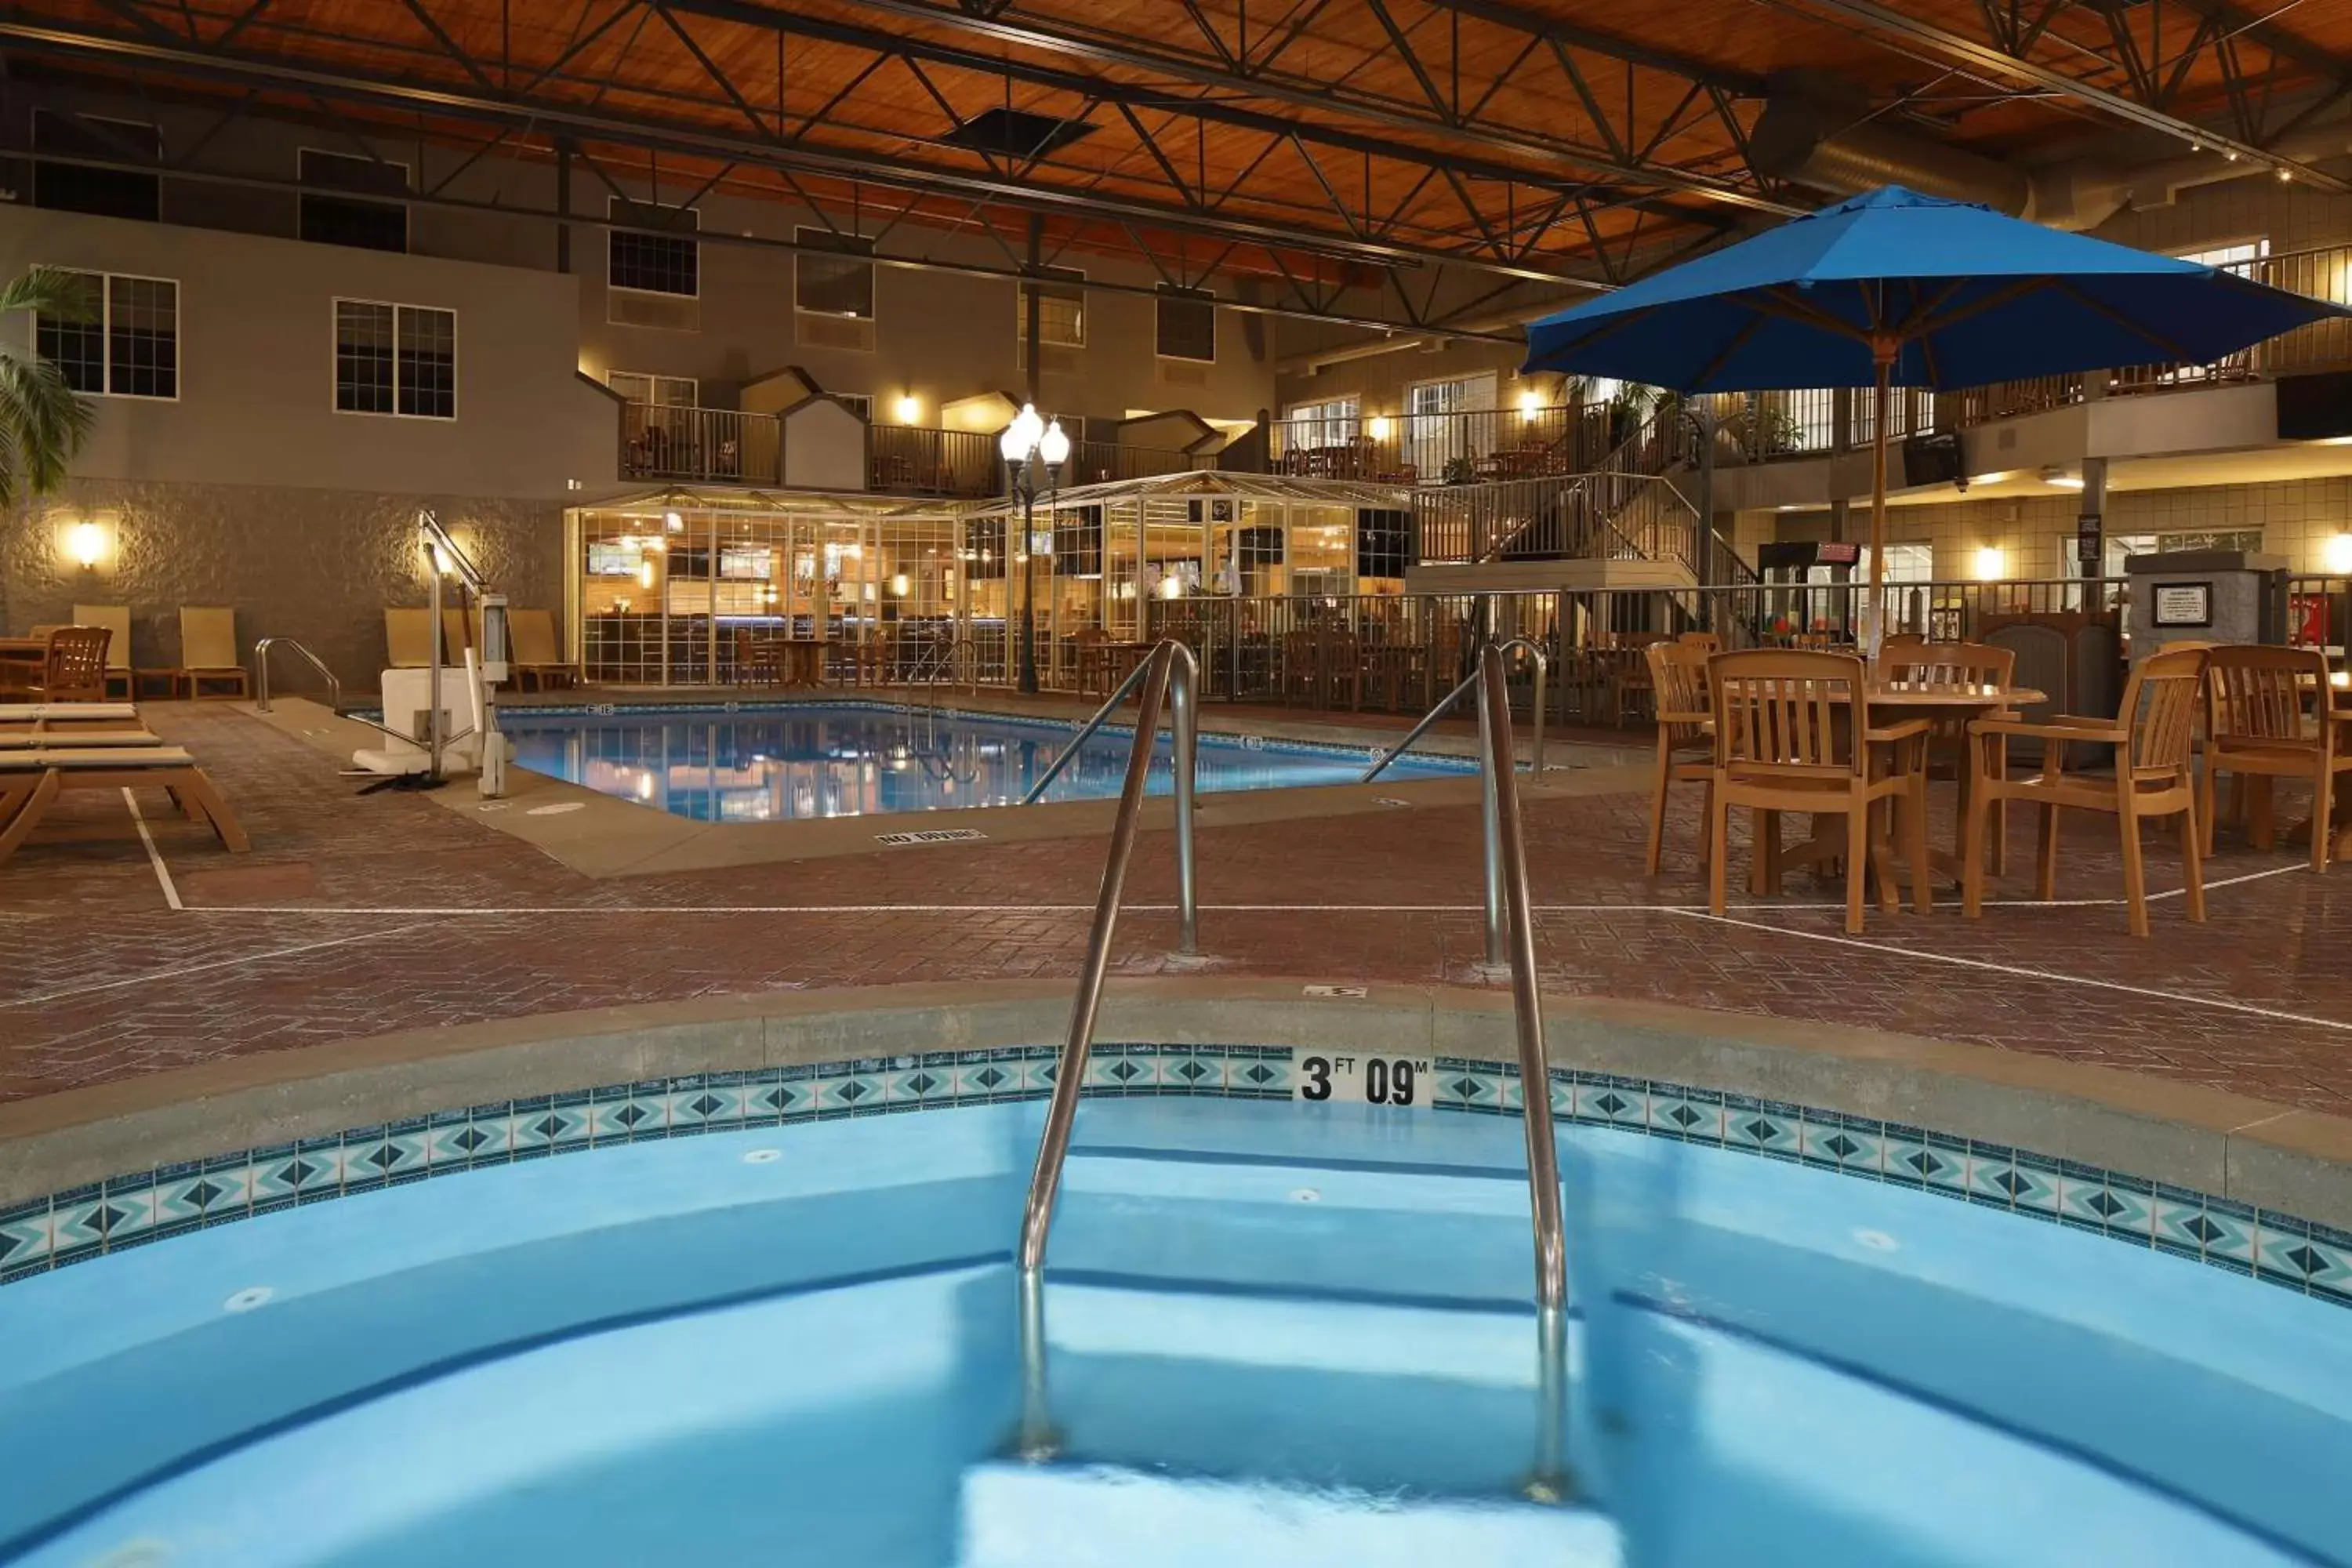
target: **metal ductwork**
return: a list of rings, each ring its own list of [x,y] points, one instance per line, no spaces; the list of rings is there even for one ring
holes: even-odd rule
[[[1777,93],[1769,100],[1750,136],[1750,156],[1759,172],[1834,195],[1853,195],[1892,184],[1949,198],[1979,203],[1999,211],[2070,232],[2094,229],[2121,210],[2169,205],[2186,189],[2267,172],[2208,151],[2122,170],[2096,160],[2078,159],[2029,172],[1982,155],[1946,145],[1841,105],[1837,99],[1792,90]],[[2352,125],[2342,120],[2283,139],[2272,150],[2297,163],[2329,158],[2352,151]]]

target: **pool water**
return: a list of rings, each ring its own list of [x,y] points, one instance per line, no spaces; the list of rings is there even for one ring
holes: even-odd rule
[[[730,713],[716,710],[626,710],[609,714],[543,713],[507,709],[499,717],[523,767],[699,821],[764,821],[935,810],[1018,803],[1079,728],[1047,721],[829,701]],[[1354,784],[1374,758],[1370,752],[1203,734],[1199,745],[1197,786],[1204,792]],[[1133,731],[1107,727],[1082,748],[1044,798],[1055,801],[1118,796],[1122,789]],[[1473,776],[1475,765],[1463,760],[1412,757],[1395,763],[1383,779]],[[1171,742],[1162,733],[1150,793],[1170,793]]]
[[[143,1246],[0,1287],[0,1562],[120,1568],[490,1563],[871,1564],[882,1568],[1612,1564],[2248,1564],[2343,1562],[2341,1480],[2352,1453],[2352,1329],[2342,1308],[2112,1239],[1756,1155],[1580,1124],[1560,1131],[1573,1272],[1565,1507],[1524,1500],[1542,1432],[1523,1153],[1515,1120],[1329,1104],[1139,1098],[1082,1107],[1044,1290],[1050,1460],[1016,1458],[1021,1378],[1012,1243],[1044,1108],[1031,1100],[645,1142],[354,1194]]]

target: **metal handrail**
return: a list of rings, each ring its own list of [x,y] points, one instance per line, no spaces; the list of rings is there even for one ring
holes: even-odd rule
[[[1544,726],[1549,658],[1541,647],[1522,635],[1489,646],[1499,653],[1515,647],[1525,648],[1536,661],[1531,772],[1540,773],[1545,768]],[[1404,754],[1480,679],[1475,669],[1424,715],[1402,741],[1375,762],[1360,778],[1358,783],[1370,783]]]
[[[1171,640],[1158,646],[1141,667],[1143,696],[1087,952],[1025,1205],[1019,1253],[1020,1268],[1031,1275],[1041,1268],[1079,1095],[1085,1080],[1109,952],[1152,761],[1160,719],[1174,684],[1188,683],[1193,661],[1189,650]],[[1177,710],[1176,801],[1185,951],[1191,951],[1192,922],[1191,742],[1181,704]]]
[[[275,647],[282,645],[289,647],[314,668],[328,682],[332,708],[340,714],[342,707],[342,698],[339,680],[329,668],[300,642],[287,637],[269,637],[259,639],[255,645],[257,689],[256,711],[265,713],[271,711],[268,656]]]
[[[909,684],[920,683],[925,686],[927,705],[936,706],[937,687],[943,679],[952,684],[960,684],[956,672],[956,660],[959,650],[967,650],[973,656],[974,685],[977,689],[978,644],[967,635],[957,635],[943,646],[935,645],[929,658],[918,664],[908,679]]]

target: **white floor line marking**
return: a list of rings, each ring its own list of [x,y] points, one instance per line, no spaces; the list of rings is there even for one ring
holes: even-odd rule
[[[2352,1022],[2304,1015],[2219,998],[2202,996],[2055,972],[2041,970],[1935,952],[1870,942],[1844,935],[1809,931],[1690,910],[1674,910],[1684,918],[1916,960],[2017,977],[2097,988],[2134,995],[2352,1033]]]
[[[180,911],[184,906],[131,789],[126,786],[121,790],[121,794],[152,864],[168,907]]]
[[[0,1002],[0,1009],[22,1007],[142,984],[223,968],[256,965],[279,958],[386,937],[423,928],[431,922],[418,921],[388,929],[265,951],[207,963],[180,966],[93,984],[67,988],[22,998]]]
[[[1095,903],[984,905],[869,904],[773,905],[436,907],[418,906],[369,907],[247,906],[196,907],[188,912],[215,915],[410,916],[499,918],[553,915],[776,915],[899,914],[969,915],[1093,913]],[[1480,903],[1385,904],[1203,903],[1198,907],[1203,913],[1399,913],[1475,914],[1484,912]],[[1594,903],[1591,904],[1538,904],[1530,907],[1538,914],[1580,914],[1684,912],[1705,905]],[[1823,901],[1731,905],[1738,910],[1799,911],[1843,909],[1843,904]],[[1175,904],[1125,902],[1121,913],[1174,913]]]

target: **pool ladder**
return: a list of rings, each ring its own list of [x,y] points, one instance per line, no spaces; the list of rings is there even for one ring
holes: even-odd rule
[[[1196,946],[1197,910],[1192,815],[1197,750],[1197,661],[1184,644],[1162,640],[1048,767],[1024,801],[1035,801],[1083,743],[1139,685],[1142,698],[1092,928],[1026,1201],[1017,1254],[1023,1412],[1015,1447],[1024,1458],[1042,1462],[1056,1447],[1046,1402],[1043,1282],[1046,1247],[1077,1106],[1086,1078],[1109,953],[1163,710],[1173,700],[1175,798],[1181,949],[1189,954]],[[1538,1329],[1539,1452],[1526,1493],[1538,1501],[1561,1501],[1570,1491],[1566,1457],[1566,1248],[1543,1021],[1536,976],[1531,904],[1509,704],[1507,654],[1517,644],[1537,657],[1539,725],[1544,655],[1522,637],[1481,648],[1475,672],[1366,777],[1375,776],[1468,689],[1478,694],[1489,962],[1507,964],[1510,974],[1530,1192]]]

